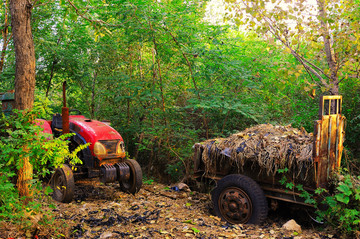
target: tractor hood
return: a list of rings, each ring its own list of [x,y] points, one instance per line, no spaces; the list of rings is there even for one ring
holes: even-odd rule
[[[89,146],[92,151],[96,141],[103,140],[118,140],[123,141],[123,139],[119,133],[117,131],[107,124],[99,121],[89,119],[81,115],[73,115],[69,117],[70,125],[70,129],[75,132],[79,134],[84,138],[86,142],[90,142],[92,144]]]

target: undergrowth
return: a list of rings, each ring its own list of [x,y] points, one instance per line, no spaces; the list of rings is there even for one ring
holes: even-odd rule
[[[76,155],[77,150],[71,153],[69,151],[67,138],[73,134],[64,135],[54,139],[52,135],[44,133],[41,127],[35,124],[35,120],[36,116],[40,116],[39,109],[36,108],[32,111],[14,111],[12,115],[5,117],[3,113],[0,117],[0,217],[0,221],[16,225],[22,230],[26,231],[30,229],[38,226],[51,224],[54,219],[51,214],[45,211],[43,204],[49,205],[49,196],[53,190],[49,186],[43,187],[43,183],[42,179],[48,179],[54,168],[59,167],[66,160],[73,164],[82,162]],[[23,166],[23,160],[19,160],[27,156],[33,168],[33,178],[30,184],[31,190],[33,197],[29,203],[25,203],[25,198],[20,198],[16,183],[18,170]],[[55,206],[50,204],[50,208]]]
[[[318,220],[326,221],[334,228],[343,235],[350,237],[355,237],[353,236],[359,235],[360,229],[360,176],[354,176],[350,175],[347,171],[344,171],[343,174],[338,175],[334,181],[335,188],[334,192],[330,194],[329,190],[324,189],[320,188],[314,192],[318,195],[324,195],[321,204],[325,206],[325,210],[320,210],[321,205],[318,206],[319,210],[317,210]]]
[[[320,222],[325,222],[338,232],[341,238],[358,238],[360,234],[360,176],[355,176],[349,173],[347,169],[343,169],[338,173],[334,174],[330,182],[328,189],[318,188],[312,193],[305,190],[301,184],[297,185],[291,182],[288,182],[284,176],[280,182],[287,188],[291,190],[297,189],[301,193],[300,197],[304,198],[305,203],[312,205],[316,208],[316,220]],[[280,173],[286,173],[288,169],[277,170]]]

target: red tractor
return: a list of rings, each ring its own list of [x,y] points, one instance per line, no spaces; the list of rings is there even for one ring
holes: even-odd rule
[[[68,133],[75,134],[69,138],[69,148],[71,152],[81,145],[89,143],[91,144],[77,154],[83,163],[72,167],[66,163],[61,167],[56,169],[51,180],[51,185],[53,189],[53,198],[60,202],[68,203],[72,201],[74,194],[75,180],[83,178],[93,178],[98,177],[102,183],[110,183],[118,181],[122,191],[134,194],[138,192],[142,185],[142,171],[140,166],[135,159],[126,159],[125,148],[123,139],[119,133],[106,123],[95,120],[89,119],[82,115],[79,110],[70,110],[66,106],[66,98],[65,91],[66,83],[63,84],[63,92],[64,106],[62,109],[62,114],[55,114],[50,122],[42,119],[37,119],[36,124],[42,127],[44,132],[52,134],[55,137]],[[9,97],[3,98],[3,106],[9,107]],[[74,115],[69,115],[70,111],[78,113]]]

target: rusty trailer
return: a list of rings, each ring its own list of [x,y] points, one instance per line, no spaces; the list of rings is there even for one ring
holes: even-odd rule
[[[274,173],[269,173],[262,164],[252,158],[244,159],[240,162],[234,159],[237,153],[243,149],[238,147],[230,149],[223,146],[230,142],[230,137],[223,140],[224,144],[220,144],[215,140],[194,144],[194,175],[197,180],[211,179],[216,181],[216,186],[211,193],[215,211],[218,216],[229,223],[235,224],[242,223],[259,224],[264,221],[267,216],[268,206],[268,200],[274,202],[283,201],[305,206],[312,206],[307,204],[295,187],[291,190],[285,187],[280,181],[285,175],[287,181],[297,185],[301,184],[307,192],[314,192],[317,187],[328,188],[332,173],[340,167],[345,135],[345,117],[341,115],[342,96],[322,96],[320,100],[319,119],[315,121],[314,132],[310,140],[310,145],[307,150],[311,148],[312,152],[309,158],[301,163],[295,163],[281,173],[278,169],[286,168],[286,163],[280,161],[289,160],[290,149],[285,149],[283,159],[270,162],[274,164],[279,163],[277,167],[273,168]],[[252,134],[245,135],[247,140],[251,139]],[[298,133],[303,137],[308,137],[302,133]],[[291,143],[286,146],[291,148]],[[296,159],[297,155],[291,155]],[[261,138],[269,137],[265,135]]]

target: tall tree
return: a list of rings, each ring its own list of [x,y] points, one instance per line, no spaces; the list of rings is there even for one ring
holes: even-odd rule
[[[349,65],[349,60],[356,56],[357,46],[359,41],[351,26],[351,20],[345,16],[355,7],[352,1],[345,2],[318,0],[313,4],[305,0],[295,0],[291,1],[283,0],[248,0],[234,1],[226,0],[232,10],[232,17],[244,20],[237,23],[247,25],[248,27],[265,36],[271,36],[269,39],[273,41],[275,46],[280,44],[285,47],[286,51],[294,56],[300,63],[308,74],[312,82],[308,84],[313,87],[317,85],[322,91],[327,91],[333,94],[339,94],[339,85],[343,79],[347,79],[347,73],[341,70]]]
[[[32,5],[30,1],[24,0],[10,0],[11,22],[15,52],[16,65],[15,76],[15,108],[21,110],[27,110],[33,108],[35,84],[35,53],[30,21],[31,17]],[[32,176],[33,169],[28,157],[24,156],[25,157],[20,158],[22,167],[19,169],[18,174],[17,185],[20,196],[26,196],[28,200],[31,195],[31,192],[29,187]],[[26,154],[27,150],[26,146],[23,149],[25,156]]]

